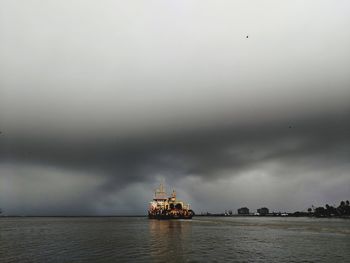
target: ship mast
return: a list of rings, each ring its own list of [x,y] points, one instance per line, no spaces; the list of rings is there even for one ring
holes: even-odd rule
[[[167,196],[163,182],[161,182],[159,188],[155,190],[155,196],[154,200],[166,200],[167,198]]]

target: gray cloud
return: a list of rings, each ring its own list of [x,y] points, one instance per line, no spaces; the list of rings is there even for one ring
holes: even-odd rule
[[[107,1],[104,7],[90,1],[73,2],[35,1],[20,4],[15,1],[1,1],[0,16],[0,128],[0,205],[11,214],[88,214],[143,213],[153,188],[162,176],[199,210],[217,210],[237,207],[245,203],[251,206],[270,205],[275,209],[301,209],[313,202],[335,202],[344,198],[350,187],[349,173],[350,95],[350,58],[349,7],[346,1],[311,1],[307,3],[299,1],[254,3],[221,1],[214,3],[210,1],[156,1],[138,4]]]

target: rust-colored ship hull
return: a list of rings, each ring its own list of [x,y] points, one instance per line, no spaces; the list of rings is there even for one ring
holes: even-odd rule
[[[188,214],[167,214],[169,213],[161,214],[149,213],[148,216],[149,219],[168,220],[166,219],[192,219],[193,215],[194,217],[194,213],[191,209]]]

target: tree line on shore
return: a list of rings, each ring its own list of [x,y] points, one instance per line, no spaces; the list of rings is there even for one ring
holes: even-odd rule
[[[320,206],[322,207],[310,208],[308,209],[308,213],[314,216],[319,217],[343,217],[350,216],[350,204],[349,200],[345,201],[341,201],[339,206],[337,207],[326,204],[325,207]]]

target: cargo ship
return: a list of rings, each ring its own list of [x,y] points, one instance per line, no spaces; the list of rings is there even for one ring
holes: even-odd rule
[[[194,212],[190,209],[190,205],[183,202],[177,199],[176,198],[176,193],[174,189],[170,197],[168,197],[163,184],[161,183],[159,187],[155,191],[153,201],[149,202],[148,215],[149,219],[190,219],[194,216]]]

